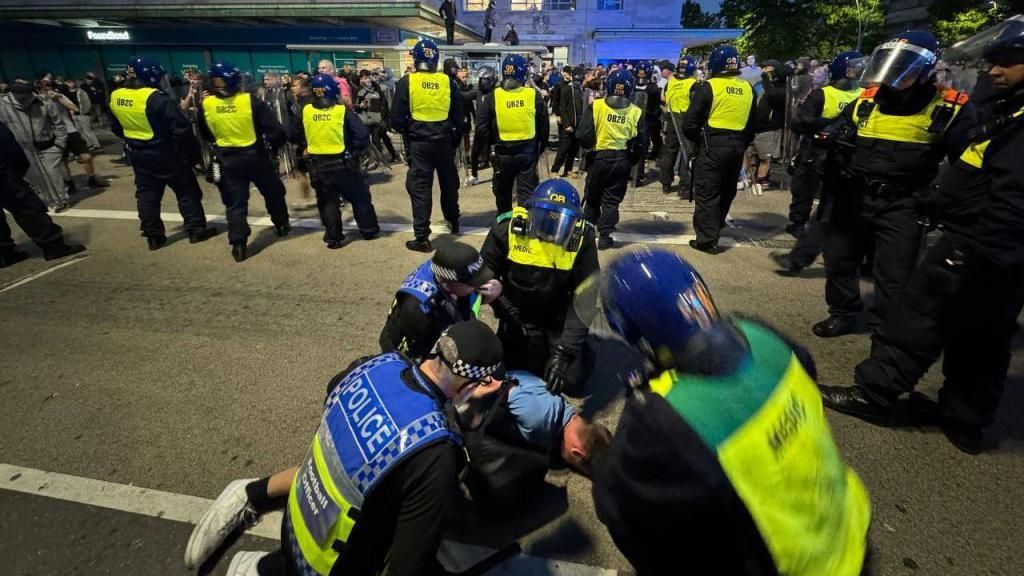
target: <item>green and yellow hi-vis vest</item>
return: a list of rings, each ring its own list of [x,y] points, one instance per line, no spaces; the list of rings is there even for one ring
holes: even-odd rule
[[[822,114],[823,119],[831,120],[837,118],[851,102],[855,101],[861,93],[860,88],[854,88],[850,90],[842,90],[830,85],[822,88],[824,98],[824,102]]]
[[[696,79],[692,78],[679,79],[674,76],[668,80],[665,89],[665,100],[668,111],[677,114],[682,114],[686,112],[690,105],[690,92],[693,86],[696,82]]]
[[[498,138],[501,142],[516,142],[532,140],[536,135],[536,92],[531,88],[521,86],[512,90],[507,90],[501,87],[495,88],[493,92]]]
[[[970,144],[960,156],[959,161],[972,167],[979,170],[983,168],[985,154],[992,141],[992,137],[988,137],[984,139]],[[1010,116],[1013,119],[1018,119],[1024,115],[1024,108],[1022,108]]]
[[[155,135],[146,113],[146,109],[149,97],[158,90],[147,87],[141,88],[119,88],[112,93],[110,99],[110,109],[121,125],[126,139],[141,141],[151,141]]]
[[[442,72],[414,72],[409,75],[409,90],[410,112],[413,119],[420,122],[440,122],[448,119],[452,96],[450,80],[448,76]]]
[[[208,96],[202,100],[203,111],[206,123],[215,140],[214,144],[219,148],[244,148],[254,145],[257,139],[252,108],[252,96],[245,92],[239,92],[223,98],[215,95]]]
[[[320,109],[308,104],[303,107],[302,115],[308,153],[314,155],[340,155],[345,151],[346,147],[344,139],[344,121],[346,109],[343,105],[333,105],[328,108]]]
[[[748,82],[737,76],[711,77],[708,81],[711,88],[713,97],[710,114],[707,122],[709,127],[720,130],[743,131],[746,127],[754,101],[753,88]]]
[[[863,91],[856,103],[853,115],[858,127],[857,137],[913,144],[932,145],[940,142],[946,129],[967,102],[967,95],[951,90],[936,93],[929,105],[916,114],[904,116],[890,115],[880,112],[877,106],[873,106],[866,118],[860,118],[861,106],[873,101],[878,89],[870,88]],[[938,130],[933,129],[933,116],[939,107],[953,108],[947,123]]]
[[[515,206],[512,211],[512,216],[509,223],[509,251],[508,256],[510,261],[521,265],[560,270],[571,270],[578,255],[579,251],[570,251],[560,245],[542,241],[525,234],[517,234],[512,229],[512,223],[518,219],[528,219],[529,214],[526,208],[519,206]],[[583,227],[588,224],[582,219],[574,225],[579,233],[583,233]]]
[[[669,371],[650,381],[651,390],[663,397],[716,455],[731,484],[750,513],[780,573],[789,576],[859,576],[865,557],[871,510],[869,496],[857,474],[842,461],[825,418],[818,389],[787,344],[772,331],[751,321],[739,320],[736,324],[750,344],[750,356],[734,374],[720,377],[702,377]]]
[[[595,150],[625,150],[628,142],[637,136],[639,122],[643,111],[633,103],[627,107],[619,109],[609,106],[604,99],[595,99],[592,106],[596,138]]]

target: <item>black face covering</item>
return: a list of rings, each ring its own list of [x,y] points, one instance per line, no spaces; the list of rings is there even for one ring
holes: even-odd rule
[[[11,93],[16,102],[24,109],[27,109],[31,104],[35,97],[32,86],[15,82],[10,88]]]

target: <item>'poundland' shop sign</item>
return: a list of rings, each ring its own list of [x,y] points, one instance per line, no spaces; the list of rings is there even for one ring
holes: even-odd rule
[[[88,30],[86,33],[88,40],[95,41],[129,41],[131,40],[129,32],[126,30],[114,30],[98,31]]]

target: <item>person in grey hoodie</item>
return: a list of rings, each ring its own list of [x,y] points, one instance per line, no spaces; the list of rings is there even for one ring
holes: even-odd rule
[[[68,209],[69,201],[61,172],[62,152],[67,145],[67,129],[54,103],[41,98],[34,92],[33,85],[16,81],[10,88],[11,92],[0,97],[0,121],[8,126],[31,163],[24,177],[31,184],[42,201],[51,209],[60,212]]]

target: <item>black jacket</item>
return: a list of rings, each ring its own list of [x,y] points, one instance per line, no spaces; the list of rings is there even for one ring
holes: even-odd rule
[[[572,127],[575,129],[579,127],[585,107],[583,96],[583,90],[578,82],[573,81],[559,84],[560,86],[564,86],[559,93],[560,100],[557,114],[562,120],[563,127]]]
[[[26,174],[30,166],[29,161],[20,145],[17,141],[14,135],[6,125],[0,122],[0,171],[9,173],[21,178]]]
[[[185,118],[177,102],[169,97],[166,93],[159,91],[152,94],[147,100],[146,109],[147,118],[153,130],[154,138],[147,142],[132,140],[128,141],[133,168],[153,174],[167,174],[178,170],[183,163],[189,166],[197,164],[201,161],[200,144],[193,131],[191,123]],[[125,139],[123,128],[115,117],[111,113],[111,129],[120,139]]]
[[[764,90],[757,102],[757,122],[756,133],[778,130],[785,128],[785,117],[787,101],[786,86],[786,79],[782,77],[774,77],[771,81],[765,79],[762,83]]]
[[[454,79],[449,78],[451,95],[448,119],[438,122],[418,122],[411,117],[409,94],[409,74],[399,80],[395,90],[394,101],[391,110],[391,125],[394,130],[407,134],[410,140],[425,141],[440,140],[446,138],[453,138],[457,141],[462,135],[464,130],[462,100],[458,86]]]

